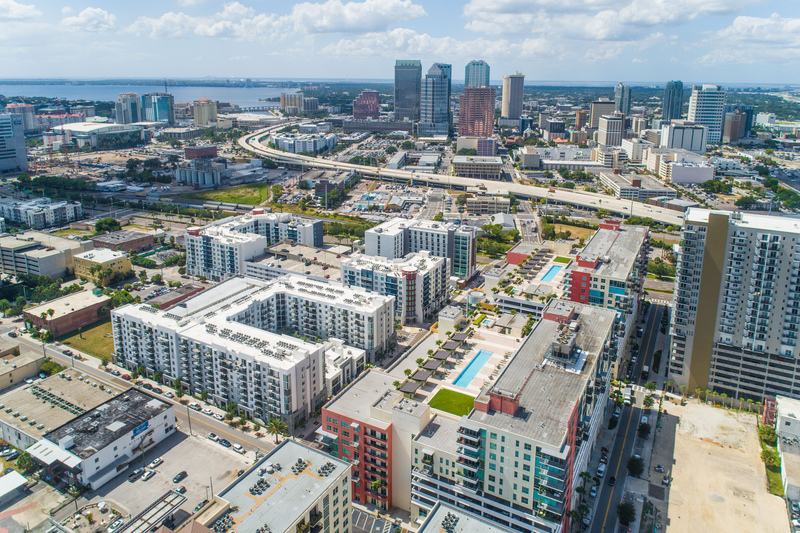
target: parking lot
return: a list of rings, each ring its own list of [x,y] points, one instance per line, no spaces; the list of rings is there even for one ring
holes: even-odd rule
[[[353,509],[352,519],[353,529],[353,533],[382,533],[390,528],[390,524],[383,520],[375,517],[370,514],[357,509]]]
[[[238,471],[245,469],[254,461],[252,451],[243,456],[230,449],[208,440],[203,436],[191,436],[178,432],[146,453],[145,460],[148,464],[157,457],[162,457],[163,463],[155,468],[155,475],[146,481],[140,477],[132,482],[128,482],[128,475],[136,468],[141,468],[142,463],[133,464],[113,480],[96,491],[86,495],[93,502],[105,500],[118,504],[132,516],[138,513],[167,491],[182,486],[186,487],[187,502],[181,507],[183,511],[190,512],[205,499],[210,499],[212,492],[218,493],[236,479]],[[187,471],[187,477],[176,484],[172,480],[180,471]]]

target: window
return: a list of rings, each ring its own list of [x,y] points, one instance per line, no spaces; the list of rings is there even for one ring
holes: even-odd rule
[[[530,471],[531,471],[530,465],[526,464],[524,464],[523,467],[523,471],[529,472]]]
[[[523,481],[529,482],[530,481],[530,477],[526,474],[523,474],[522,477]]]
[[[522,497],[522,503],[524,504],[528,504],[529,502],[528,498],[526,497]]]
[[[489,482],[495,482],[496,480],[495,476],[493,475],[489,475],[488,478]]]
[[[525,445],[524,443],[524,449],[527,451],[531,451],[531,444],[526,443]]]
[[[523,459],[526,461],[530,461],[531,459],[531,455],[529,454],[523,454]]]
[[[496,440],[497,438],[497,434],[495,433],[490,433],[490,437],[492,440]]]
[[[522,493],[525,494],[529,494],[530,490],[528,487],[522,487]]]

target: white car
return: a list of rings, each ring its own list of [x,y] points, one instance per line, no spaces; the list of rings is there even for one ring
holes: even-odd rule
[[[640,421],[641,424],[647,424],[648,422],[648,417],[647,415],[643,415]]]
[[[598,490],[598,486],[596,485],[592,485],[591,489],[589,494],[591,498],[595,498],[597,495]]]
[[[224,418],[223,415],[219,414],[220,413],[216,413],[213,415],[213,419],[214,418],[221,421],[225,419]]]
[[[203,408],[202,411],[202,413],[208,415],[212,415],[213,413],[211,409],[209,408]]]
[[[218,436],[217,435],[213,433],[209,433],[207,436],[208,439],[215,442],[218,440]]]
[[[163,463],[163,459],[161,457],[157,457],[148,465],[148,468],[153,469],[154,469]]]
[[[200,411],[201,410],[201,406],[199,404],[195,402],[192,402],[188,404],[188,406],[189,408],[196,411]]]
[[[239,444],[238,443],[234,443],[232,446],[233,450],[237,452],[238,453],[243,454],[245,453],[245,449]]]
[[[149,470],[142,476],[142,480],[145,481],[146,481],[155,476],[155,472],[151,470]]]

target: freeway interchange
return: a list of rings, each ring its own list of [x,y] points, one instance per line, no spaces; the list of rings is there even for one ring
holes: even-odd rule
[[[620,200],[606,195],[588,192],[536,187],[514,182],[497,181],[419,173],[413,171],[372,167],[296,154],[272,148],[262,142],[274,132],[287,126],[283,124],[263,129],[239,138],[239,145],[245,150],[270,159],[280,164],[300,165],[304,167],[338,171],[353,171],[365,178],[373,178],[387,181],[408,183],[412,185],[461,190],[465,191],[482,187],[488,195],[504,195],[512,193],[518,198],[537,200],[545,198],[549,201],[579,206],[591,210],[604,209],[622,216],[634,215],[649,218],[668,225],[682,225],[684,216],[680,213],[628,200]]]

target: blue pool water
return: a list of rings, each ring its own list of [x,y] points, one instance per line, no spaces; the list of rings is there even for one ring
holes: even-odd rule
[[[542,281],[547,282],[551,282],[563,267],[564,266],[558,265],[552,265],[542,279]]]
[[[480,350],[473,358],[468,365],[459,375],[453,383],[454,385],[465,388],[469,385],[482,367],[483,367],[493,354],[494,353],[484,350]]]

